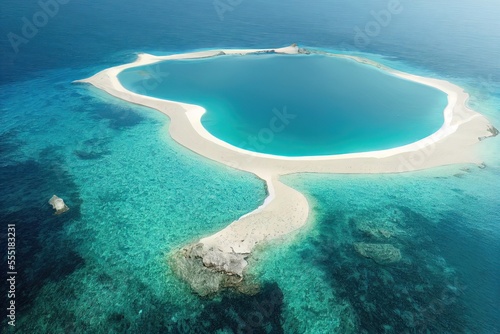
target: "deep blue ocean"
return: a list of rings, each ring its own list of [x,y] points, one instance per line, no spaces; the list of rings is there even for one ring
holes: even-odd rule
[[[169,119],[160,113],[117,100],[89,86],[72,84],[105,68],[134,60],[138,51],[161,55],[215,48],[274,48],[297,43],[302,47],[359,55],[407,72],[449,80],[465,88],[471,95],[469,105],[488,117],[500,129],[500,6],[496,0],[423,0],[295,1],[258,0],[250,1],[85,1],[81,0],[37,1],[4,0],[0,4],[0,162],[1,280],[7,280],[7,224],[15,225],[16,243],[15,327],[8,325],[8,284],[2,284],[2,333],[500,333],[500,201],[500,145],[497,137],[477,145],[485,165],[457,165],[410,173],[386,175],[334,175],[302,174],[285,176],[283,181],[307,194],[314,214],[309,224],[295,238],[265,247],[251,257],[251,272],[262,286],[258,294],[250,296],[227,292],[212,298],[198,298],[172,273],[168,255],[181,246],[215,232],[261,204],[267,193],[260,179],[200,157],[174,142],[167,133]],[[355,252],[356,243],[382,243],[399,248],[401,261],[383,266]],[[56,216],[47,201],[54,194],[64,198],[71,210]]]

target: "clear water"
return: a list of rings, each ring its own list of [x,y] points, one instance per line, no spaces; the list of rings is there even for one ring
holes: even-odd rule
[[[5,269],[6,223],[17,224],[17,328],[9,328],[2,314],[2,333],[239,333],[323,333],[327,332],[386,333],[495,333],[500,332],[499,237],[498,200],[500,169],[498,138],[485,141],[480,146],[487,167],[453,166],[423,172],[393,175],[301,175],[286,177],[285,181],[308,194],[316,215],[300,235],[286,242],[262,249],[255,257],[253,271],[262,281],[261,293],[252,297],[227,293],[214,299],[199,299],[170,273],[167,252],[219,229],[235,218],[257,207],[265,197],[264,185],[252,175],[241,173],[196,156],[171,140],[167,133],[168,119],[155,111],[126,104],[89,87],[71,84],[72,80],[87,77],[106,67],[133,61],[135,52],[176,53],[205,48],[285,46],[294,43],[334,51],[348,50],[404,71],[447,79],[466,88],[472,94],[470,105],[486,114],[498,128],[500,99],[500,27],[497,1],[401,1],[404,9],[363,48],[354,44],[354,28],[374,20],[369,12],[387,8],[387,1],[319,1],[315,2],[245,1],[219,19],[212,2],[172,1],[69,2],[15,54],[6,37],[9,32],[21,33],[23,15],[30,19],[40,8],[36,0],[0,2],[0,206],[2,265]],[[402,261],[394,265],[381,266],[354,253],[352,243],[372,240],[356,226],[366,219],[385,227],[388,220],[396,233],[386,241],[401,249]],[[71,209],[66,214],[55,217],[47,201],[54,193],[64,198]]]
[[[447,103],[446,94],[434,88],[401,79],[368,65],[363,65],[351,60],[320,55],[251,55],[243,57],[228,56],[197,60],[178,60],[128,69],[119,74],[119,79],[126,88],[132,91],[154,97],[205,106],[207,112],[202,119],[202,123],[207,130],[217,137],[236,146],[257,152],[288,156],[322,155],[359,152],[386,149],[411,143],[426,137],[439,129],[443,122],[443,111]]]
[[[297,332],[320,333],[325,327],[343,334],[354,328],[354,332],[380,332],[403,333],[411,330],[417,333],[495,333],[499,314],[497,309],[499,288],[497,278],[500,273],[498,260],[491,255],[500,252],[499,232],[497,214],[500,207],[495,195],[499,188],[494,182],[499,173],[468,166],[456,166],[415,173],[410,176],[392,175],[344,176],[307,174],[284,178],[287,183],[306,192],[311,196],[316,219],[295,244],[278,247],[273,251],[261,254],[259,272],[266,281],[278,282],[283,291],[285,300],[291,298],[285,309],[287,326],[297,328]],[[380,265],[357,254],[354,247],[356,242],[387,243],[401,249],[402,261],[391,265]],[[389,232],[386,236],[379,233],[380,229]],[[281,270],[268,271],[269,267]]]

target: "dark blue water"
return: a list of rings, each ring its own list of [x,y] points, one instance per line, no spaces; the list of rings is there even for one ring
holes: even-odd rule
[[[272,48],[294,44],[329,50],[348,50],[408,72],[448,79],[472,92],[471,104],[489,117],[498,128],[500,99],[500,13],[497,1],[405,1],[388,17],[388,1],[243,1],[221,14],[210,1],[69,1],[45,20],[38,0],[0,2],[0,207],[2,268],[6,268],[6,224],[16,224],[18,274],[17,325],[8,331],[22,333],[194,333],[198,332],[309,333],[329,332],[416,333],[428,330],[433,333],[500,333],[500,320],[498,187],[500,175],[497,139],[481,143],[487,168],[457,166],[434,173],[395,175],[388,177],[304,177],[295,183],[315,198],[317,218],[302,240],[286,249],[270,248],[260,270],[263,281],[260,293],[252,298],[230,293],[211,300],[198,299],[171,273],[165,254],[181,245],[214,232],[259,205],[266,193],[261,183],[251,175],[235,172],[200,158],[177,145],[166,134],[167,119],[151,110],[128,105],[87,87],[70,84],[107,67],[132,61],[137,51],[167,54],[210,48]],[[392,266],[382,266],[355,253],[351,243],[374,241],[357,227],[360,221],[371,220],[385,227],[387,217],[397,219],[396,234],[386,241],[401,249],[402,261]],[[64,197],[71,211],[55,217],[47,201],[54,193]],[[38,23],[38,30],[30,29],[25,21]],[[2,298],[3,310],[8,298]]]
[[[252,55],[244,57],[227,56],[201,60],[167,61],[154,66],[143,66],[126,70],[118,76],[127,89],[154,97],[199,105],[206,108],[207,112],[202,119],[203,126],[215,136],[233,145],[253,151],[278,155],[291,156],[322,155],[383,150],[412,143],[428,136],[439,129],[443,123],[443,111],[447,104],[447,94],[430,87],[397,78],[372,66],[359,64],[352,60],[318,55],[299,56],[277,55]],[[149,79],[148,75],[154,75],[159,84],[143,93]]]

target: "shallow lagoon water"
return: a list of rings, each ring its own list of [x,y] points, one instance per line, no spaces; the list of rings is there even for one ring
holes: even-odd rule
[[[203,106],[208,111],[202,118],[202,124],[213,135],[235,146],[258,152],[287,156],[300,156],[351,153],[386,149],[408,144],[429,136],[440,128],[444,121],[443,112],[447,102],[446,94],[434,88],[402,79],[369,65],[361,64],[349,59],[320,55],[265,55],[219,56],[206,59],[164,61],[156,64],[127,69],[118,75],[125,88],[144,95]]]

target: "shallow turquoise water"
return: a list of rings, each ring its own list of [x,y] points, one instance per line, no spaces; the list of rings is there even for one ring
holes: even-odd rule
[[[168,314],[171,321],[186,319],[200,307],[200,302],[170,271],[167,254],[177,247],[220,230],[230,222],[260,205],[266,196],[262,181],[251,175],[210,162],[183,148],[170,138],[167,131],[168,119],[154,110],[134,107],[85,86],[71,84],[70,78],[82,77],[83,73],[68,70],[53,74],[48,78],[23,82],[24,93],[16,87],[10,87],[26,98],[6,98],[0,120],[6,134],[2,139],[2,162],[0,169],[2,188],[13,190],[2,195],[2,220],[17,224],[19,274],[17,284],[18,326],[23,333],[98,332],[149,331],[154,332],[162,326],[154,320],[160,314]],[[53,193],[63,198],[71,209],[65,215],[55,216],[47,201]],[[48,87],[40,98],[27,103],[28,97],[40,84]],[[23,109],[27,112],[19,116],[8,111]],[[51,320],[57,314],[58,321]]]
[[[165,61],[158,64],[128,69],[119,74],[119,79],[127,89],[149,96],[200,105],[206,108],[207,112],[202,119],[203,126],[215,136],[236,146],[253,151],[288,156],[321,155],[370,151],[391,148],[411,143],[434,133],[443,124],[443,112],[447,102],[446,94],[433,88],[397,78],[371,66],[363,65],[351,60],[321,55],[249,55],[244,57],[232,56],[221,56],[209,59]]]

